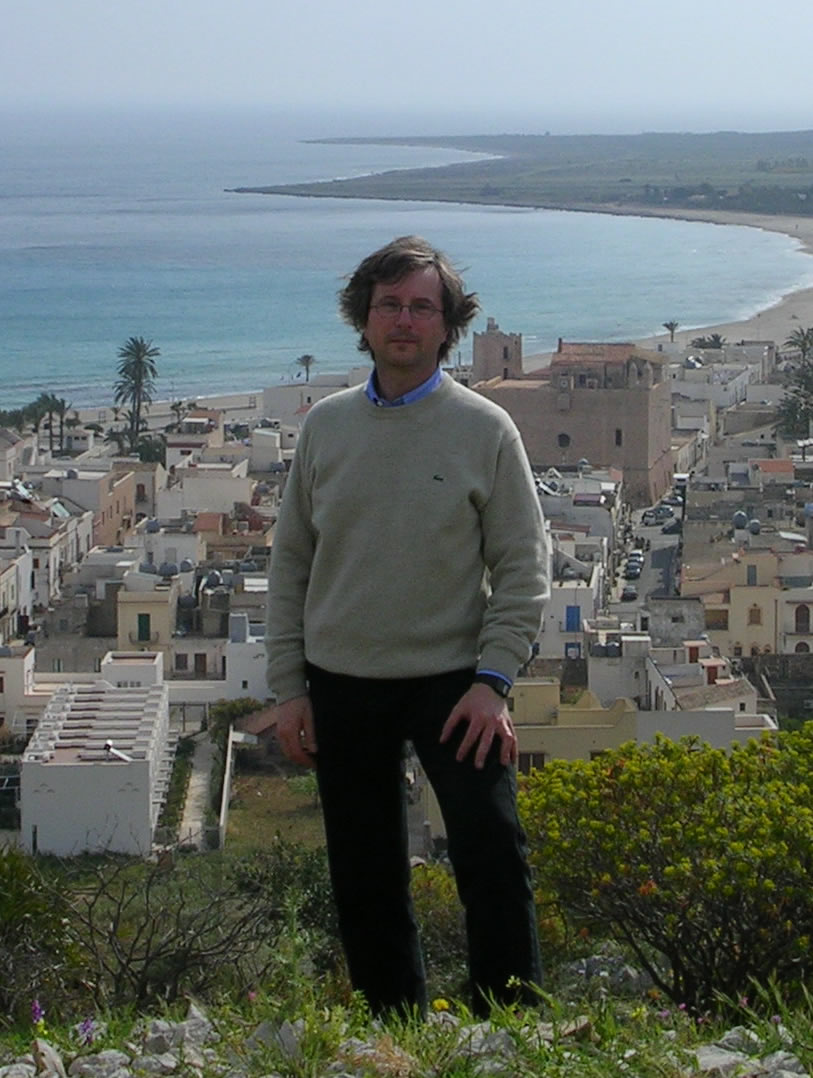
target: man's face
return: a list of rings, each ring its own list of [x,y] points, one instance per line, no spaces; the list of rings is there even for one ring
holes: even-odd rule
[[[414,372],[417,379],[416,385],[430,376],[437,366],[439,350],[446,340],[447,332],[443,317],[443,293],[441,280],[435,267],[427,267],[411,273],[399,281],[388,283],[379,282],[374,286],[364,334],[373,355],[379,376],[388,372]],[[416,303],[432,304],[437,311],[430,318],[419,318],[410,313],[408,305]],[[382,300],[393,301],[401,306],[398,315],[386,315],[375,309]]]

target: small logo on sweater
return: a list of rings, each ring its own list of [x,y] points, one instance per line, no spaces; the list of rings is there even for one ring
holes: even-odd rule
[[[443,482],[445,478],[445,477],[437,473],[433,475],[433,479],[434,481]]]

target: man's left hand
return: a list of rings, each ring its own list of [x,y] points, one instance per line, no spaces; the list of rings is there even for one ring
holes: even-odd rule
[[[495,737],[501,741],[500,760],[504,766],[517,761],[517,742],[506,701],[485,684],[476,683],[466,692],[453,709],[444,725],[440,738],[441,743],[446,742],[461,721],[468,722],[468,727],[456,754],[457,762],[463,761],[476,744],[474,766],[482,770]]]

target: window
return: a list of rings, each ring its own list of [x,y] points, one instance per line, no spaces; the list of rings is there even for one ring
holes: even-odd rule
[[[757,583],[757,569],[756,565],[750,564],[746,566],[746,570],[747,578],[746,582],[748,586],[755,586]]]
[[[188,671],[188,655],[185,653],[176,653],[175,660],[175,667],[176,671]]]
[[[151,633],[150,613],[139,613],[137,616],[137,636],[138,642],[149,642]]]
[[[40,560],[38,557],[34,557],[33,560],[33,568],[36,570],[40,568]]]
[[[521,774],[529,774],[532,769],[540,769],[544,767],[545,763],[545,754],[540,752],[530,753],[519,753],[518,762],[518,769]]]
[[[622,446],[623,441],[622,428],[615,428],[615,445],[618,447]]]
[[[246,680],[242,680],[241,685],[241,686],[243,690],[247,690],[248,688],[248,681]]]
[[[795,647],[795,653],[809,653],[810,651],[809,645],[805,642],[801,641]],[[0,684],[0,691],[2,691],[2,688]],[[0,683],[2,680],[0,678]]]
[[[804,604],[800,604],[796,607],[795,614],[795,631],[798,633],[804,633],[806,634],[810,632],[810,609],[808,605]]]
[[[568,605],[566,608],[566,614],[565,631],[570,632],[578,632],[581,628],[581,622],[580,607],[577,605]]]
[[[710,608],[706,610],[705,625],[706,629],[728,629],[728,609],[712,609]]]
[[[96,657],[93,664],[95,672],[101,672],[101,657]]]
[[[4,676],[0,674],[0,693],[4,693]]]
[[[741,657],[743,653],[742,645],[739,643],[735,643],[733,650],[734,657]]]
[[[557,443],[560,448],[566,448],[570,446],[571,442],[570,436],[566,433],[560,433],[557,437]]]
[[[52,666],[53,672],[59,673],[62,672],[62,657],[55,657],[52,662]]]
[[[758,605],[754,605],[749,608],[748,615],[748,625],[762,625],[762,620],[761,609]]]

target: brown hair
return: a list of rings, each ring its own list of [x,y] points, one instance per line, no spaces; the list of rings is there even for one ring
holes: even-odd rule
[[[443,360],[457,343],[480,308],[476,293],[465,293],[462,277],[443,253],[418,236],[405,236],[396,239],[365,258],[349,277],[347,285],[339,292],[339,308],[343,319],[361,334],[358,347],[361,352],[370,352],[370,347],[364,335],[374,286],[378,283],[395,283],[417,270],[433,266],[437,271],[442,284],[443,316],[448,335],[439,351],[439,360]]]

